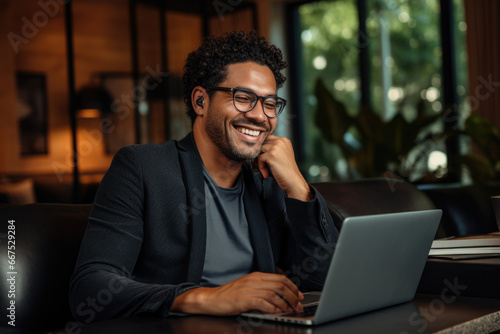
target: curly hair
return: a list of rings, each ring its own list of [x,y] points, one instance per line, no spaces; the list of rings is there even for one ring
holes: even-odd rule
[[[253,31],[246,35],[243,31],[235,31],[216,37],[211,36],[206,39],[199,48],[188,55],[184,69],[183,79],[184,93],[184,99],[187,109],[187,115],[191,118],[192,124],[197,116],[191,104],[191,94],[194,87],[199,86],[206,87],[217,86],[227,77],[227,66],[231,64],[252,61],[260,65],[264,65],[270,68],[274,75],[276,82],[278,88],[282,86],[286,78],[280,71],[288,66],[284,60],[281,50],[267,42],[264,37],[260,36],[257,32]],[[211,91],[208,93],[210,97],[215,93]]]

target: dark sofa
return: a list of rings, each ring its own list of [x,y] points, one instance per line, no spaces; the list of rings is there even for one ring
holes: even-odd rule
[[[41,203],[63,203],[70,204],[74,202],[73,183],[71,176],[66,174],[59,178],[56,174],[50,174],[48,175],[22,176],[4,176],[0,175],[0,203],[14,204]],[[78,203],[92,203],[100,181],[103,174],[96,174],[94,175],[86,175],[81,178]]]
[[[418,187],[434,204],[438,208],[443,209],[443,216],[441,220],[441,226],[446,236],[460,236],[482,234],[498,231],[498,227],[491,201],[491,196],[500,195],[500,183],[490,183],[488,184],[475,184],[471,185],[453,184],[437,184],[419,185]]]
[[[74,269],[81,240],[87,224],[87,219],[91,208],[90,204],[81,205],[36,203],[24,205],[0,205],[0,305],[3,311],[0,321],[0,333],[41,333],[72,326],[68,298],[69,281]],[[15,237],[14,262],[11,270],[7,253],[9,225],[15,227]],[[6,313],[11,301],[15,301],[15,328],[7,323],[11,320]],[[13,291],[15,295],[9,298],[9,291]],[[6,281],[14,275],[14,280]],[[8,272],[18,273],[10,276]],[[14,220],[14,224],[9,224],[10,220]]]
[[[68,301],[68,288],[81,241],[87,224],[87,218],[91,209],[91,204],[66,204],[38,203],[26,205],[0,204],[0,307],[6,310],[12,298],[8,298],[10,286],[8,279],[7,235],[9,220],[15,220],[15,271],[17,272],[15,282],[16,328],[8,325],[9,318],[4,316],[0,317],[0,333],[42,333],[55,330],[61,330],[68,333],[77,332],[71,319]],[[357,181],[326,183],[319,183],[314,185],[326,199],[335,222],[340,229],[344,218],[349,216],[442,208],[450,220],[447,224],[461,224],[455,229],[462,231],[477,231],[477,219],[461,218],[453,222],[456,216],[470,217],[466,211],[480,212],[485,209],[481,205],[487,202],[489,191],[480,193],[487,198],[478,198],[463,205],[457,205],[455,196],[462,192],[468,197],[471,193],[468,187],[457,187],[452,191],[453,196],[447,195],[450,190],[446,188],[420,189],[413,185],[401,181],[389,179],[369,179]],[[443,280],[424,271],[424,275],[437,284],[428,285],[425,292],[438,293],[442,288]],[[485,223],[484,233],[498,230],[490,213],[483,213],[485,218],[479,223]],[[445,236],[449,228],[442,226],[435,237]]]
[[[395,179],[373,178],[375,179],[364,179],[353,181],[313,184],[326,200],[335,223],[339,230],[344,219],[350,216],[354,216],[424,210],[435,209],[434,205],[425,194],[417,189],[414,185]],[[440,237],[443,232],[438,231]]]

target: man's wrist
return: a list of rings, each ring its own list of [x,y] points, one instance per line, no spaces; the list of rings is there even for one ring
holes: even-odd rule
[[[175,298],[171,308],[171,312],[194,313],[205,313],[203,308],[204,302],[206,298],[206,289],[209,288],[196,287],[181,293]]]
[[[310,201],[314,199],[314,195],[310,188],[309,184],[305,183],[305,185],[303,185],[299,188],[300,187],[296,187],[293,191],[287,192],[287,197],[292,198],[305,202]]]

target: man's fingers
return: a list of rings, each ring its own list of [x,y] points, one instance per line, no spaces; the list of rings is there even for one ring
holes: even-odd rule
[[[283,312],[291,312],[293,309],[289,303],[280,295],[273,291],[269,290],[265,291],[262,292],[264,293],[263,297],[266,301],[270,303]]]
[[[264,179],[267,179],[269,177],[270,173],[269,174],[268,166],[265,160],[266,159],[262,157],[263,155],[262,153],[257,159],[257,164],[258,168],[262,175]]]
[[[249,310],[255,310],[267,313],[281,313],[286,312],[286,308],[289,307],[285,302],[285,309],[283,309],[275,305],[275,303],[269,301],[264,298],[258,297],[259,298],[254,298],[250,300],[250,304],[248,307]]]
[[[264,274],[264,276],[262,276],[262,280],[274,281],[282,283],[288,287],[290,291],[300,298],[300,299],[304,299],[302,294],[296,285],[288,278],[284,275],[278,274]]]
[[[283,296],[283,295],[271,289],[261,289],[257,288],[253,291],[251,301],[253,305],[249,308],[259,310],[265,312],[293,312],[294,310],[300,312],[299,306],[300,302],[292,306],[290,301],[287,301]],[[273,309],[268,308],[270,304]]]
[[[263,283],[257,288],[266,289],[264,291],[272,293],[266,295],[266,299],[273,303],[278,307],[285,311],[290,311],[288,305],[294,310],[298,312],[302,312],[302,306],[299,301],[304,298],[303,296],[294,283],[289,280],[286,276],[277,274],[264,274],[261,278]],[[287,308],[283,309],[284,301]]]

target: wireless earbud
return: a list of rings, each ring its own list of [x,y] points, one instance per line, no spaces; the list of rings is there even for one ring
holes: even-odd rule
[[[204,98],[202,97],[200,97],[196,99],[196,104],[201,107],[203,108],[203,104]]]

